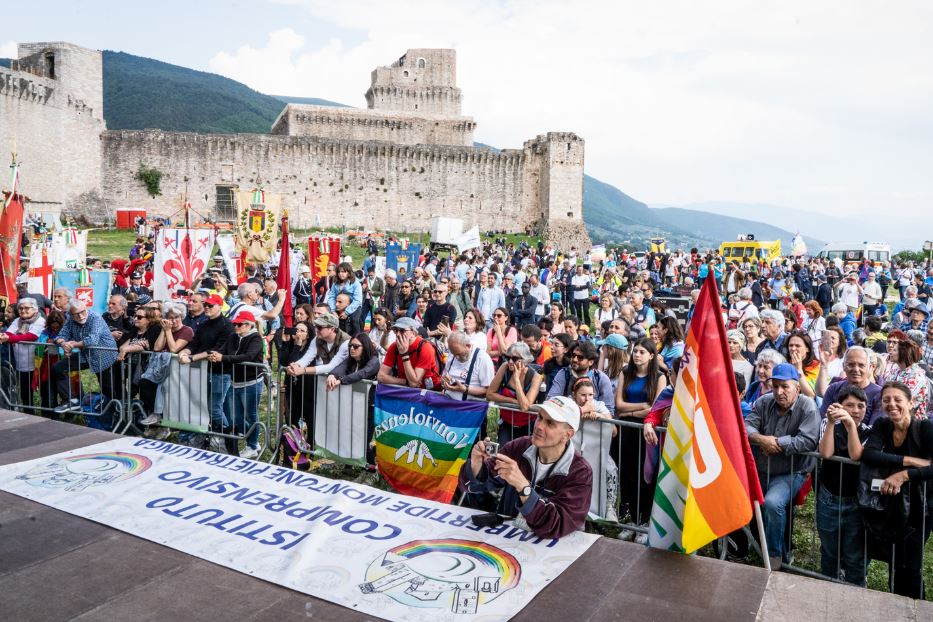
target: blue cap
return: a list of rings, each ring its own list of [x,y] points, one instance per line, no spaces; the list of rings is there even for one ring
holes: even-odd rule
[[[799,373],[796,367],[788,363],[782,363],[775,366],[772,371],[771,380],[791,381],[789,380],[799,381]]]
[[[606,345],[621,350],[627,350],[629,343],[627,339],[621,334],[614,333],[609,335],[604,339],[596,342],[600,346]]]

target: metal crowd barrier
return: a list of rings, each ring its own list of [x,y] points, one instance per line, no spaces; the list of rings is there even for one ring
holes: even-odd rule
[[[260,456],[270,445],[269,437],[278,408],[270,368],[264,363],[219,364],[212,370],[206,360],[182,365],[178,356],[167,352],[136,351],[121,358],[117,348],[85,347],[67,354],[57,345],[40,342],[23,342],[13,346],[33,350],[32,369],[16,369],[25,365],[26,358],[0,363],[0,398],[6,408],[44,415],[57,419],[71,419],[89,426],[126,435],[167,435],[177,431],[180,443],[202,445],[212,440],[214,449],[223,449],[229,453],[239,450],[238,443],[254,444]],[[255,383],[233,382],[234,377],[245,370],[258,379]],[[143,423],[152,414],[160,415],[157,421]]]

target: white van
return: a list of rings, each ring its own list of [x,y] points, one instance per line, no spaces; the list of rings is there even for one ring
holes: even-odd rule
[[[862,242],[851,242],[845,243],[835,242],[827,244],[817,253],[820,259],[827,258],[831,260],[840,259],[846,267],[859,267],[864,259],[868,259],[873,267],[880,267],[881,263],[890,261],[890,245],[883,242],[874,242],[864,241]]]

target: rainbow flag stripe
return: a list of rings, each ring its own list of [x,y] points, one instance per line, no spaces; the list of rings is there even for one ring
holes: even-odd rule
[[[456,539],[443,539],[441,540],[418,540],[406,543],[390,550],[389,552],[408,559],[431,553],[438,552],[463,555],[475,560],[482,566],[492,569],[493,573],[501,577],[500,593],[515,587],[519,584],[521,573],[521,567],[516,558],[502,550],[481,542]]]
[[[456,489],[459,472],[468,457],[486,414],[487,402],[453,400],[442,394],[398,386],[380,385],[377,388],[374,415],[377,465],[382,475],[391,486],[400,493],[446,503],[450,502]]]
[[[118,465],[123,467],[127,470],[120,476],[119,480],[127,480],[140,474],[151,467],[152,463],[150,459],[141,455],[122,452],[109,452],[105,453],[84,454],[67,458],[67,462],[78,462],[90,460],[99,461],[105,464],[109,463]]]

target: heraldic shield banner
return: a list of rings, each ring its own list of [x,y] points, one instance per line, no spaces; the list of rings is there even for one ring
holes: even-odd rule
[[[278,239],[276,232],[279,225],[281,202],[281,196],[272,194],[264,190],[255,189],[250,191],[237,191],[237,197],[238,213],[236,231],[238,247],[246,251],[246,261],[253,263],[264,263],[269,260],[275,250]]]

